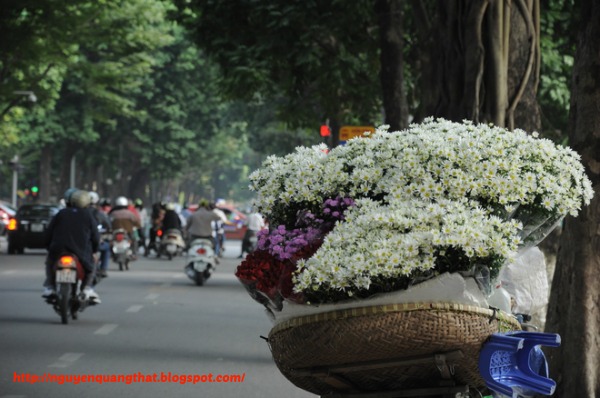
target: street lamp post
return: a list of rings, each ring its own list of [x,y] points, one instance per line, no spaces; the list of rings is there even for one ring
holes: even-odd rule
[[[19,156],[15,155],[11,161],[10,164],[11,164],[13,169],[12,188],[12,203],[13,207],[17,207],[17,198],[18,176],[18,171],[20,166],[19,161]]]

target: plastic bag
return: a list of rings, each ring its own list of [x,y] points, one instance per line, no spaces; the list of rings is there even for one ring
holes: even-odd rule
[[[549,295],[549,286],[548,282],[546,264],[544,255],[539,248],[536,246],[525,250],[518,255],[513,262],[508,264],[502,268],[499,277],[502,287],[510,294],[514,301],[513,303],[512,312],[518,314],[535,314],[545,309],[548,303]]]

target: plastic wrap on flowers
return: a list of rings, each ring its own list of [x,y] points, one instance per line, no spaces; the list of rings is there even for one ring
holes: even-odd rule
[[[542,241],[557,227],[561,224],[565,216],[561,214],[552,214],[554,215],[536,213],[526,209],[518,208],[511,218],[517,220],[522,223],[522,228],[519,235],[522,241],[519,248],[522,251],[538,245]]]

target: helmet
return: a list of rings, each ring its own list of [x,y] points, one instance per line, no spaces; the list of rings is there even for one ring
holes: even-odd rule
[[[70,199],[71,205],[80,208],[84,208],[89,206],[90,202],[90,196],[88,192],[86,191],[81,190],[77,190],[71,194]]]
[[[99,195],[95,192],[94,191],[90,191],[89,193],[90,199],[91,204],[96,205],[94,204],[98,204],[99,200]]]
[[[168,203],[167,203],[165,207],[167,211],[168,210],[175,210],[175,204],[170,202]]]
[[[71,201],[71,197],[74,192],[77,191],[77,188],[68,188],[63,195],[63,199],[65,200],[65,204],[68,205],[70,205]]]
[[[138,207],[142,207],[143,205],[143,201],[139,198],[137,198],[134,202],[135,206]]]
[[[126,197],[122,196],[120,196],[115,199],[115,206],[126,206],[128,205],[128,201]]]

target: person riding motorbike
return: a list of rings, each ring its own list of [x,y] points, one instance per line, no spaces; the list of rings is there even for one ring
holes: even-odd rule
[[[262,215],[257,212],[251,212],[246,221],[247,225],[247,229],[242,240],[241,255],[237,258],[243,258],[244,254],[252,252],[255,248],[255,244],[251,241],[256,241],[257,233],[265,227],[265,223]]]
[[[152,205],[151,219],[151,223],[149,231],[149,241],[144,254],[146,256],[150,255],[151,249],[158,253],[157,241],[156,243],[157,234],[161,227],[165,212],[164,207],[162,202],[157,202]]]
[[[93,191],[89,191],[90,199],[90,204],[89,208],[97,223],[108,234],[111,230],[111,222],[107,214],[101,210],[99,202],[99,195]],[[108,277],[107,273],[110,257],[110,241],[101,239],[99,246],[100,258],[100,267],[98,271],[100,277]]]
[[[138,231],[139,239],[139,246],[144,249],[144,253],[148,252],[147,251],[146,237],[147,235],[146,231],[147,229],[148,220],[147,212],[144,206],[143,201],[138,197],[134,202],[135,209],[137,210],[140,218],[141,226]]]
[[[164,232],[170,229],[175,229],[182,230],[182,225],[181,220],[179,216],[175,210],[174,204],[168,203],[165,207],[165,212],[163,217],[161,226]]]
[[[56,293],[53,266],[59,257],[67,251],[76,255],[85,271],[85,277],[82,284],[82,290],[87,299],[91,300],[98,304],[102,301],[92,287],[95,274],[95,264],[94,253],[98,252],[99,240],[99,234],[96,220],[87,209],[90,203],[90,197],[87,191],[71,188],[66,191],[64,195],[66,207],[62,209],[54,216],[49,224],[45,234],[45,243],[48,253],[46,260],[46,279],[44,283],[44,290],[42,297],[47,299]]]
[[[226,214],[221,209],[217,207],[216,203],[210,203],[210,207],[214,213],[220,216],[221,220],[217,221],[213,221],[213,229],[215,232],[215,252],[218,257],[222,257],[225,250],[225,233],[224,224],[222,220],[227,218]]]
[[[213,234],[212,221],[220,221],[227,225],[235,225],[225,217],[212,211],[210,204],[207,200],[200,200],[198,209],[190,216],[186,225],[186,230],[188,233],[190,242],[196,239],[207,239],[212,242],[213,250],[215,247],[215,241]]]
[[[126,231],[132,243],[133,253],[134,260],[137,257],[138,242],[135,236],[135,229],[141,227],[141,221],[135,214],[128,209],[128,201],[126,197],[120,196],[115,199],[114,206],[109,213],[112,229],[113,231],[120,228]]]

